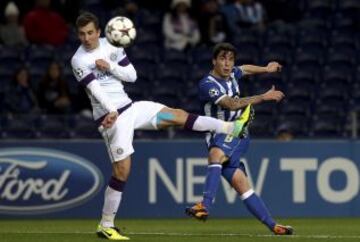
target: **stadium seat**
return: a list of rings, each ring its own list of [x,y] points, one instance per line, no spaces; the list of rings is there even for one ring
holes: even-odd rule
[[[2,119],[2,135],[4,138],[11,139],[28,139],[35,138],[36,136],[35,128],[34,124],[34,120],[36,116],[30,115],[12,115],[8,114],[10,115],[4,115]]]
[[[47,115],[43,114],[36,118],[35,125],[37,133],[37,138],[47,139],[48,138],[59,139],[64,138],[68,138],[69,136],[68,125],[66,121],[66,116],[58,115]]]
[[[0,75],[3,69],[5,69],[5,71],[11,72],[15,72],[18,68],[24,65],[24,60],[23,55],[24,51],[21,49],[9,47],[1,46],[0,49],[0,54],[1,52],[0,59]]]
[[[308,12],[312,17],[325,18],[331,14],[333,10],[334,6],[333,1],[331,0],[310,0],[312,1],[308,1]]]
[[[272,61],[279,61],[277,62],[284,64],[282,65],[287,65],[291,64],[292,60],[291,55],[291,49],[285,46],[281,47],[273,48],[267,48],[263,49],[263,54],[261,60],[264,64],[269,62]]]
[[[160,43],[160,39],[161,35],[160,36],[157,32],[147,29],[148,30],[142,29],[138,29],[137,37],[136,40],[136,44],[139,45],[147,45],[156,44]]]
[[[40,68],[47,68],[52,61],[54,60],[55,56],[55,51],[53,47],[45,45],[31,45],[28,51],[27,61],[29,62],[33,65],[35,65]]]
[[[338,11],[345,15],[350,16],[356,17],[360,12],[360,2],[357,0],[338,0],[338,5],[337,7]]]
[[[304,66],[314,66],[315,68],[319,68],[319,66],[324,60],[324,55],[322,51],[321,50],[316,52],[310,51],[306,50],[308,49],[301,48],[297,48],[295,53],[294,60],[297,65]]]
[[[277,120],[277,122],[276,129],[277,133],[285,129],[292,134],[297,138],[304,138],[308,137],[309,129],[309,118],[306,117],[302,115],[295,114],[293,115],[280,115]]]
[[[281,106],[281,114],[286,115],[301,115],[305,117],[309,117],[311,112],[311,107],[309,102],[303,101],[286,101],[288,102],[283,102]]]
[[[308,70],[303,69],[299,69],[299,67],[298,66],[294,66],[291,70],[288,80],[290,82],[288,83],[301,84],[309,86],[315,86],[318,81],[318,77],[317,77],[316,73],[312,72]]]
[[[68,118],[69,126],[69,134],[70,138],[83,138],[96,139],[101,138],[101,136],[97,129],[97,127],[95,123],[91,118],[85,117],[81,115],[73,115]]]
[[[291,83],[288,87],[286,93],[286,99],[290,101],[300,101],[311,102],[312,98],[313,100],[314,92],[314,87],[312,87],[312,86],[300,83]]]
[[[276,111],[276,105],[274,103],[266,102],[258,105],[254,106],[255,112],[255,118],[259,115],[263,116],[264,115],[272,116]]]
[[[254,120],[251,124],[250,129],[250,133],[251,137],[260,138],[267,138],[274,137],[274,132],[273,134],[274,128],[274,120],[272,116],[270,115],[259,115],[261,114],[257,115],[256,116]]]
[[[161,59],[163,63],[168,64],[184,65],[188,64],[189,61],[187,56],[184,52],[175,50],[170,50],[172,49],[166,50],[166,48],[162,55],[162,57]]]
[[[342,138],[344,134],[342,131],[341,127],[342,123],[336,121],[336,120],[330,118],[322,119],[324,118],[319,118],[315,116],[312,123],[311,134],[312,135],[318,138],[333,138],[337,139]]]

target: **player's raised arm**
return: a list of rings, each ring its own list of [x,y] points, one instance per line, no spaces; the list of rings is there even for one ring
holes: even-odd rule
[[[135,82],[137,78],[137,74],[135,69],[134,67],[126,55],[126,54],[121,57],[123,58],[116,62],[110,62],[110,68],[109,70],[118,80],[128,82]],[[121,49],[121,53],[125,53],[124,50]]]
[[[267,66],[248,65],[242,65],[238,67],[241,69],[243,75],[252,75],[256,74],[273,73],[280,72],[282,68],[282,67],[278,62],[272,61],[273,62],[269,62]]]
[[[101,106],[109,112],[116,112],[117,110],[116,106],[112,103],[110,99],[106,96],[92,71],[89,69],[81,65],[81,61],[76,58],[72,58],[71,63],[74,74],[79,83],[89,91],[101,105]]]
[[[278,102],[282,100],[284,96],[284,94],[280,91],[275,89],[275,86],[271,86],[273,87],[266,92],[262,94],[248,97],[240,98],[235,98],[228,96],[226,96],[219,101],[218,104],[219,105],[224,108],[228,109],[232,111],[238,110],[243,108],[250,104],[258,104],[265,101],[274,101]]]

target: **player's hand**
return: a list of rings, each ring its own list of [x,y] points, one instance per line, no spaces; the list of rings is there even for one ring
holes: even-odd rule
[[[110,64],[106,61],[103,59],[97,59],[95,62],[97,69],[99,69],[101,71],[109,71],[110,69]]]
[[[104,128],[111,128],[116,121],[118,116],[118,112],[111,112],[107,114],[101,124]]]
[[[274,84],[271,89],[270,89],[262,95],[264,101],[274,101],[278,102],[282,100],[285,96],[284,93],[278,90],[276,90]]]
[[[266,67],[268,73],[272,73],[281,72],[282,67],[283,66],[278,63],[279,62],[272,61],[271,63],[270,61]]]

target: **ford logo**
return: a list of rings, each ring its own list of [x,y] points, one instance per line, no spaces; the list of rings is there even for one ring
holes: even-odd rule
[[[35,148],[14,148],[0,149],[0,213],[21,214],[35,214],[61,210],[76,206],[88,200],[95,195],[99,191],[103,184],[103,180],[101,172],[93,164],[81,157],[72,154],[51,149]]]

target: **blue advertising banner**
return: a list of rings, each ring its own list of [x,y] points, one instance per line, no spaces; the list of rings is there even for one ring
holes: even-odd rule
[[[0,142],[0,218],[11,217],[85,218],[98,218],[101,213],[104,190],[111,173],[111,166],[105,146],[102,141],[81,141],[66,140],[62,141],[34,141]],[[360,156],[360,141],[300,141],[282,142],[281,141],[252,141],[248,152],[243,159],[247,166],[247,173],[255,191],[262,197],[274,216],[288,217],[317,216],[325,217],[338,216],[360,216],[359,176]],[[175,217],[183,217],[185,207],[201,200],[207,165],[205,142],[200,141],[135,141],[135,154],[133,155],[132,170],[119,212],[120,217],[154,218]],[[217,217],[241,217],[249,215],[238,195],[223,179],[210,215]]]

